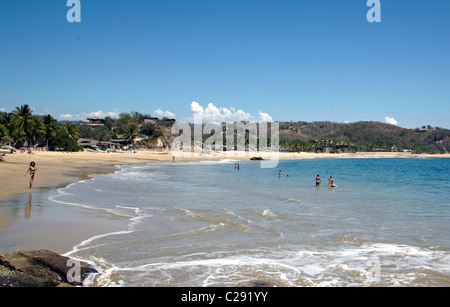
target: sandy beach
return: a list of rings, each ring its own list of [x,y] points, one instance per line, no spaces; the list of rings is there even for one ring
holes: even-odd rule
[[[61,253],[65,252],[86,238],[106,231],[116,231],[122,229],[123,224],[112,217],[101,218],[102,222],[94,222],[92,217],[84,217],[85,213],[74,208],[67,218],[67,208],[55,208],[41,212],[37,215],[33,215],[32,223],[25,223],[25,219],[17,219],[16,212],[8,210],[8,206],[18,200],[13,200],[16,195],[25,203],[27,197],[33,198],[33,207],[40,193],[41,189],[62,186],[81,179],[86,179],[90,175],[117,171],[116,165],[167,162],[185,162],[212,159],[247,159],[254,157],[287,159],[336,158],[361,158],[384,157],[397,158],[420,157],[432,157],[449,158],[450,155],[413,155],[409,153],[363,153],[329,154],[305,153],[260,153],[227,153],[211,155],[189,154],[175,156],[170,153],[144,151],[121,153],[110,153],[80,152],[74,153],[38,151],[31,154],[17,153],[5,155],[6,162],[0,162],[0,230],[13,227],[18,232],[25,232],[22,237],[29,237],[30,230],[33,234],[33,239],[23,245],[24,249],[44,247]],[[24,176],[31,161],[35,161],[38,168],[34,182],[34,189],[29,189],[29,175]],[[59,227],[61,231],[55,232],[53,227]],[[32,242],[32,246],[28,245]]]
[[[15,153],[5,156],[6,162],[0,162],[0,201],[19,193],[28,193],[30,190],[28,186],[29,182],[29,175],[24,176],[28,168],[31,161],[35,161],[38,169],[34,182],[36,188],[52,185],[60,182],[76,180],[78,176],[70,176],[69,173],[79,168],[83,168],[92,174],[103,172],[107,169],[110,171],[115,171],[114,165],[118,165],[156,162],[173,162],[173,155],[170,153],[147,151],[138,151],[134,153],[129,152],[125,153],[115,153],[75,152],[77,153],[55,152],[37,151],[30,154]],[[290,153],[286,152],[274,153],[227,153],[225,152],[220,155],[191,154],[185,155],[176,155],[175,162],[182,162],[211,159],[245,159],[253,157],[272,158],[279,157],[279,159],[300,158],[360,158],[383,157],[397,158],[420,157],[432,157],[449,158],[450,154],[434,155],[414,155],[410,153],[398,153],[394,152],[378,153],[351,153],[335,154],[303,153]],[[0,226],[4,223],[4,219],[0,217]]]

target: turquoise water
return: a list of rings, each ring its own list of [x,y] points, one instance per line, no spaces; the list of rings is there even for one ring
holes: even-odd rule
[[[82,206],[89,210],[104,211],[129,219],[128,225],[122,231],[103,234],[88,239],[74,248],[70,255],[95,263],[102,272],[93,281],[93,285],[152,286],[236,286],[252,280],[265,280],[280,286],[446,286],[450,285],[450,191],[450,159],[344,159],[323,159],[281,160],[276,169],[262,169],[257,161],[240,161],[240,170],[235,169],[233,160],[208,161],[191,163],[170,163],[123,166],[115,174],[95,175],[93,180],[80,181],[58,190],[50,199],[60,204]],[[332,175],[338,188],[329,188],[326,181]],[[315,178],[318,173],[322,179],[322,186],[315,187]]]

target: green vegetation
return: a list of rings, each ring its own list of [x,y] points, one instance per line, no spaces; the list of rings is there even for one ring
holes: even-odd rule
[[[54,149],[77,151],[83,149],[77,145],[78,132],[76,126],[62,124],[50,115],[41,116],[32,114],[32,109],[26,104],[15,109],[12,113],[4,113],[0,112],[0,144],[6,144],[11,145],[17,148],[26,147],[31,147],[40,148],[45,147],[49,150],[56,150]]]
[[[325,152],[329,153],[352,152],[404,152],[438,154],[450,152],[450,130],[437,127],[432,127],[429,125],[414,129],[408,129],[384,123],[369,121],[364,121],[353,123],[338,123],[326,121],[320,122],[308,122],[301,121],[297,122],[279,122],[279,138],[281,151],[302,152]],[[225,145],[225,138],[226,128],[224,123],[222,123],[223,135],[223,145]],[[248,130],[245,137],[245,145],[249,145]],[[203,134],[203,142],[213,134]],[[236,148],[236,131],[235,133],[234,145]],[[267,140],[270,147],[270,134]],[[193,128],[191,124],[191,132]]]
[[[121,113],[118,119],[114,119],[110,117],[105,117],[103,125],[87,125],[83,122],[78,122],[77,127],[81,138],[92,139],[100,141],[108,141],[118,139],[137,140],[135,146],[149,148],[154,147],[157,142],[158,138],[163,137],[163,133],[161,131],[161,127],[167,127],[167,119],[158,120],[157,124],[148,121],[152,117],[136,112],[132,112],[130,113]]]
[[[106,142],[117,140],[125,140],[135,144],[135,148],[149,148],[162,147],[169,148],[174,136],[170,133],[174,120],[166,119],[159,119],[137,112],[121,113],[117,119],[109,117],[102,119],[100,124],[83,121],[73,122],[59,122],[50,115],[39,116],[32,114],[31,108],[27,105],[18,106],[12,113],[0,113],[0,144],[7,144],[19,148],[23,146],[47,148],[47,150],[60,150],[77,151],[83,149],[76,143],[79,138],[90,139]],[[427,153],[434,154],[450,152],[450,130],[428,125],[413,129],[407,129],[384,123],[369,121],[364,121],[353,123],[315,122],[300,122],[280,122],[280,147],[282,151],[333,152],[409,151],[413,153]],[[248,145],[248,133],[244,144]],[[203,135],[204,140],[210,136]]]
[[[80,138],[93,139],[99,141],[107,141],[119,139],[124,139],[130,142],[137,141],[135,146],[150,148],[156,144],[159,138],[165,138],[162,128],[166,131],[171,127],[173,121],[166,119],[153,119],[153,123],[145,120],[152,118],[148,115],[144,115],[138,112],[124,113],[120,114],[118,119],[114,119],[109,117],[102,119],[102,123],[97,125],[90,125],[84,121],[71,122],[67,121],[58,121],[50,115],[32,115],[32,109],[26,104],[16,108],[12,113],[0,112],[0,145],[10,145],[16,148],[26,147],[43,148],[51,150],[79,151],[83,149],[77,142]],[[158,122],[156,125],[154,121]]]
[[[398,152],[409,151],[416,153],[428,153],[432,154],[447,153],[450,151],[450,130],[437,127],[425,126],[414,129],[408,129],[384,123],[369,121],[360,121],[362,122],[350,123],[314,122],[310,123],[304,122],[280,122],[280,147],[286,150],[301,151],[324,151],[325,149],[331,152],[348,151],[368,152],[379,151],[394,151]]]

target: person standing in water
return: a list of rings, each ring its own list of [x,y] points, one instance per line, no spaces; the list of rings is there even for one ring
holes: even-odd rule
[[[329,179],[328,178],[329,186],[332,187],[334,186],[334,181],[331,175]]]
[[[321,180],[320,176],[319,175],[318,173],[315,180],[316,180],[316,186],[320,186]]]
[[[30,181],[29,185],[30,189],[33,189],[33,183],[36,171],[37,170],[36,165],[34,161],[33,160],[30,164],[29,168],[27,170],[26,175],[25,173],[24,178],[29,172],[30,177]]]

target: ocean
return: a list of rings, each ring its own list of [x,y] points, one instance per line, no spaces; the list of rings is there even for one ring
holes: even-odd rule
[[[239,170],[235,166],[236,160],[214,160],[184,163],[156,163],[120,166],[115,173],[94,175],[88,180],[82,180],[57,189],[47,197],[54,205],[75,206],[98,215],[100,220],[106,215],[116,217],[123,229],[90,237],[74,247],[67,255],[93,263],[101,273],[88,282],[92,286],[241,286],[253,281],[263,281],[279,287],[292,286],[450,286],[450,159],[430,158],[318,158],[280,160],[276,169],[262,169],[258,161],[239,161]],[[326,182],[332,174],[336,187],[330,188]],[[317,173],[323,181],[319,187],[314,184]]]

